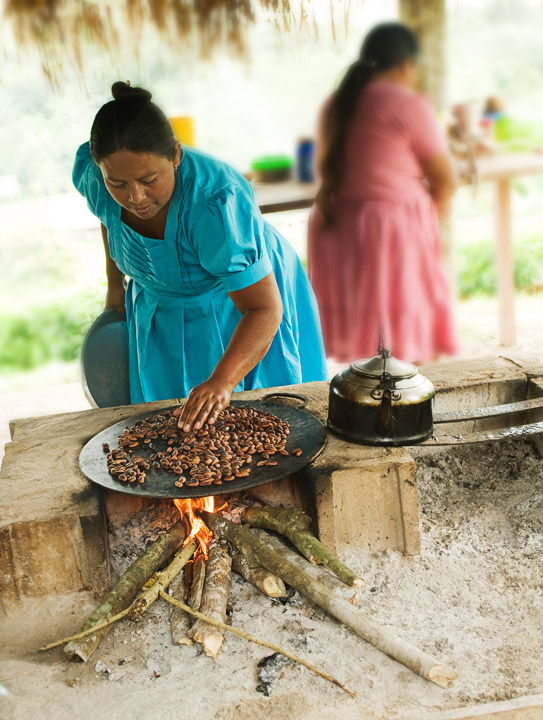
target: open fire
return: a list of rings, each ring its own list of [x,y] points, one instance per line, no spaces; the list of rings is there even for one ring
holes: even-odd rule
[[[212,538],[213,534],[202,520],[197,513],[198,509],[212,513],[215,512],[215,503],[213,495],[204,498],[192,499],[174,499],[173,501],[180,513],[187,530],[187,537],[184,543],[186,546],[194,537],[198,543],[198,548],[197,553],[201,552],[206,560],[208,556],[208,548]]]

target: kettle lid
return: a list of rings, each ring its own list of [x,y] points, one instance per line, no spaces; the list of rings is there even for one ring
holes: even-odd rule
[[[371,358],[361,359],[352,363],[350,367],[355,374],[366,377],[377,378],[381,378],[386,371],[394,380],[400,380],[409,378],[415,376],[418,372],[417,367],[411,363],[399,360],[390,355],[389,351],[385,349],[381,341],[378,352],[379,354]]]

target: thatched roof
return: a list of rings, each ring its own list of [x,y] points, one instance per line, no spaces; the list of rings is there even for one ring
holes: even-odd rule
[[[118,48],[121,37],[124,46],[128,29],[132,48],[137,52],[139,38],[144,28],[152,25],[171,47],[190,51],[200,56],[210,55],[216,47],[224,47],[242,54],[246,47],[246,35],[259,9],[268,14],[279,30],[287,30],[304,22],[312,23],[312,5],[316,0],[4,0],[4,21],[12,25],[19,49],[31,48],[40,52],[46,73],[55,76],[64,61],[74,62],[82,69],[86,49],[97,46],[106,51]],[[332,15],[332,6],[350,5],[350,0],[329,0]]]

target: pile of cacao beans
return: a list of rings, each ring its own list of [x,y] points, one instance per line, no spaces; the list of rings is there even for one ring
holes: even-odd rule
[[[105,442],[103,448],[107,455],[108,472],[119,482],[131,484],[145,482],[146,474],[151,468],[172,473],[175,477],[174,484],[177,488],[218,485],[249,476],[252,466],[275,466],[279,463],[273,457],[279,455],[288,456],[289,452],[285,449],[290,429],[289,423],[270,413],[261,411],[251,407],[230,406],[222,410],[214,424],[203,423],[203,427],[186,432],[177,427],[179,411],[168,410],[139,421],[132,427],[127,427],[118,440],[118,447],[111,449]],[[301,448],[295,448],[291,454],[298,456],[302,454]]]

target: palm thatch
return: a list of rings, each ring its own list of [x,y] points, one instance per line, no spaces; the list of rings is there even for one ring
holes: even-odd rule
[[[200,56],[209,56],[219,46],[243,55],[247,46],[247,30],[254,23],[256,14],[261,10],[270,17],[278,30],[287,30],[292,27],[313,23],[312,0],[4,0],[4,23],[11,24],[19,49],[32,48],[40,53],[45,71],[52,80],[64,61],[74,63],[82,70],[85,50],[96,47],[110,53],[126,43],[127,31],[136,54],[142,31],[153,26],[173,49],[193,52]],[[343,6],[346,14],[351,0],[329,0],[331,19],[337,6]]]

